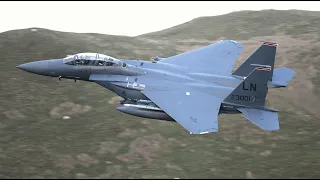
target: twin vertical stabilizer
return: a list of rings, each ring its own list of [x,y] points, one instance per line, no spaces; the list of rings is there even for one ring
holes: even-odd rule
[[[262,67],[264,66],[268,66],[271,68],[270,75],[269,79],[271,87],[286,87],[295,75],[295,71],[285,67],[274,69],[275,60],[276,52],[278,44],[273,42],[263,42],[263,43],[245,62],[241,65],[239,67],[232,75],[238,77],[247,77],[253,70],[256,66]]]

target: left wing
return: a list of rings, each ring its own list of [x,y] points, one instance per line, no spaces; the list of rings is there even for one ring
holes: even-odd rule
[[[218,132],[218,114],[220,109],[221,101],[217,97],[201,93],[194,90],[190,88],[180,88],[178,89],[174,89],[163,91],[159,90],[147,90],[143,91],[144,96],[145,95],[170,116],[191,133],[196,134],[201,134],[213,132]]]
[[[160,60],[162,62],[188,68],[189,72],[198,72],[214,74],[225,75],[229,75],[232,73],[232,69],[236,60],[239,56],[243,49],[243,45],[232,40],[222,40],[222,41],[197,49],[187,52],[170,57]]]

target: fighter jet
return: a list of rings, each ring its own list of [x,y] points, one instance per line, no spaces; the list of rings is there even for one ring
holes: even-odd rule
[[[286,87],[296,73],[292,70],[284,67],[274,70],[274,65],[277,43],[265,42],[238,68],[232,72],[235,62],[243,50],[244,46],[233,40],[222,40],[206,46],[170,57],[162,58],[155,57],[150,60],[119,59],[99,53],[80,53],[57,59],[44,60],[31,62],[17,66],[17,68],[33,73],[46,76],[78,80],[94,82],[111,91],[123,98],[116,109],[124,113],[139,117],[176,122],[192,134],[202,134],[214,132],[218,132],[218,114],[241,114],[247,119],[265,131],[279,130],[278,110],[264,106],[268,88],[281,88]]]

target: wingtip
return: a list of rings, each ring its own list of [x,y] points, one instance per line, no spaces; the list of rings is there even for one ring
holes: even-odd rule
[[[269,41],[265,41],[261,40],[257,42],[262,42],[262,45],[274,47],[277,47],[278,45],[278,43]]]
[[[231,43],[237,47],[240,48],[244,48],[244,46],[240,43],[236,41],[231,39],[226,39],[228,40],[222,40],[219,42],[224,42]]]

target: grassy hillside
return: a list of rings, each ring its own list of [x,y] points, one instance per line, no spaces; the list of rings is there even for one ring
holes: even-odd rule
[[[160,39],[167,39],[184,40],[185,38],[192,39],[198,39],[215,40],[222,37],[237,40],[246,40],[252,37],[259,36],[269,36],[281,33],[288,35],[297,35],[311,33],[319,33],[318,30],[320,26],[320,12],[301,11],[293,10],[286,11],[274,10],[266,10],[262,11],[243,11],[235,12],[224,15],[209,17],[200,17],[180,25],[156,32],[140,35],[139,37],[155,38]]]
[[[99,34],[85,34],[61,32],[38,28],[17,30],[0,33],[1,74],[0,87],[0,178],[315,178],[319,177],[320,123],[320,114],[318,110],[320,74],[317,68],[320,45],[317,41],[319,29],[319,12],[293,11],[238,12],[220,16],[198,18],[190,22],[162,31],[136,37],[114,36]],[[157,55],[166,57],[212,43],[222,38],[235,39],[245,45],[245,49],[235,68],[260,45],[257,40],[271,40],[279,43],[276,59],[276,67],[285,66],[296,70],[297,74],[288,88],[270,90],[267,101],[280,111],[279,117],[281,130],[274,132],[265,132],[246,120],[240,115],[221,115],[219,123],[219,132],[198,136],[192,136],[178,124],[134,117],[115,111],[116,95],[94,83],[66,80],[39,76],[21,71],[14,67],[19,64],[41,59],[56,58],[80,52],[99,52],[120,58],[147,59],[151,56]],[[266,25],[268,30],[262,31]]]

